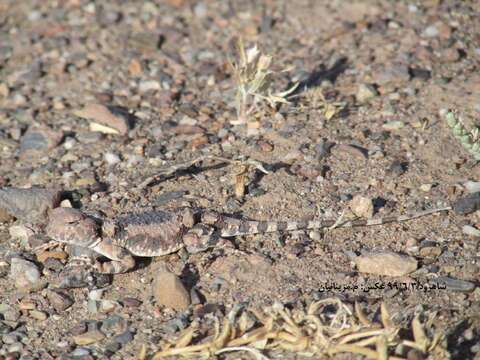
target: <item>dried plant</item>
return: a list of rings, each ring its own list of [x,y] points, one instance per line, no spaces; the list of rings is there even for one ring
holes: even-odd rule
[[[451,128],[454,135],[460,142],[465,149],[476,159],[474,160],[480,160],[480,147],[479,128],[475,128],[473,131],[468,131],[465,127],[461,119],[457,115],[455,111],[449,111],[446,115],[446,121],[449,127]]]
[[[325,117],[327,121],[331,119],[337,115],[343,110],[344,110],[347,104],[344,102],[337,101],[333,102],[326,99],[321,88],[319,87],[312,87],[304,92],[303,96],[307,103],[308,109],[317,109],[321,111]]]
[[[270,350],[281,350],[312,357],[331,357],[338,353],[348,353],[359,354],[371,359],[382,359],[399,360],[403,358],[389,355],[397,345],[416,350],[440,360],[449,359],[450,356],[446,349],[446,343],[444,334],[435,334],[432,340],[427,334],[417,315],[411,323],[412,340],[405,340],[400,337],[400,327],[394,325],[385,305],[381,304],[381,323],[371,323],[359,305],[355,304],[354,310],[335,297],[311,303],[306,309],[289,309],[280,303],[261,309],[247,310],[237,306],[224,318],[221,325],[218,319],[214,317],[213,334],[203,338],[203,342],[198,343],[200,324],[196,321],[177,338],[163,341],[161,345],[162,350],[153,356],[153,360],[167,357],[210,358],[226,352],[243,351],[249,352],[255,359],[268,359],[264,352]],[[430,323],[435,317],[434,313],[426,323]],[[145,358],[145,350],[140,354]]]
[[[233,72],[237,88],[236,103],[237,120],[231,122],[234,124],[243,124],[247,122],[250,116],[259,111],[261,104],[267,104],[272,107],[279,103],[288,103],[287,97],[294,92],[298,85],[298,83],[294,85],[287,90],[282,92],[273,92],[271,88],[274,77],[280,73],[288,71],[291,69],[285,69],[279,72],[272,70],[272,56],[261,53],[256,45],[251,48],[246,50],[242,40],[238,41],[238,62],[230,61],[229,62]]]

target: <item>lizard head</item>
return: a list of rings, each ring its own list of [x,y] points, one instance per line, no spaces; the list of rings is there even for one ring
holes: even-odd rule
[[[95,220],[87,216],[78,209],[60,207],[50,211],[48,223],[46,229],[46,234],[53,239],[60,242],[86,247],[93,243],[98,239],[100,226],[95,221]]]
[[[185,245],[187,251],[192,254],[204,251],[211,247],[215,245],[218,240],[218,234],[216,234],[214,228],[206,225],[201,224],[197,224],[185,234],[183,236],[183,242]]]

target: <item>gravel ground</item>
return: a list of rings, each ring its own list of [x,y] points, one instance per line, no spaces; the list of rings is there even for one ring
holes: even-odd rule
[[[480,116],[480,3],[476,1],[433,0],[423,1],[208,1],[168,0],[163,1],[1,0],[0,11],[0,187],[52,187],[65,190],[64,205],[110,218],[139,209],[166,209],[189,205],[260,220],[350,216],[348,208],[374,218],[442,206],[478,189],[479,167],[450,132],[445,120],[446,109],[457,109],[469,129]],[[187,327],[190,321],[211,315],[224,316],[234,304],[244,302],[256,307],[278,301],[293,307],[335,295],[351,306],[357,300],[373,318],[384,301],[397,324],[406,327],[417,313],[434,314],[432,326],[446,336],[452,359],[480,359],[479,224],[479,212],[466,215],[444,212],[403,223],[320,232],[310,231],[237,237],[208,252],[188,256],[185,250],[157,259],[144,259],[134,271],[105,279],[105,289],[57,287],[52,280],[71,262],[68,249],[33,250],[42,242],[42,217],[31,227],[0,212],[0,359],[133,359],[145,343],[150,354],[159,350],[159,341]],[[275,70],[294,66],[292,71],[278,74],[272,87],[280,91],[296,83],[300,84],[290,103],[272,108],[266,106],[245,124],[236,124],[235,84],[228,61],[239,35],[248,47],[257,43],[262,52],[272,55]],[[263,162],[269,173],[249,170],[246,195],[238,201],[234,191],[235,166],[207,161],[138,189],[143,180],[168,166],[210,154],[234,158],[243,156]],[[368,286],[377,283],[424,283],[438,278],[446,281],[448,289],[425,291],[384,288],[368,292],[325,289],[328,284]],[[397,264],[402,276],[388,270],[382,275],[363,270],[356,257],[381,251],[404,255]],[[388,269],[394,260],[375,257],[367,258],[367,266]],[[271,358],[296,358],[296,354],[287,352]],[[336,359],[360,358],[340,354]],[[425,358],[417,352],[408,358]],[[406,271],[414,259],[414,269]]]

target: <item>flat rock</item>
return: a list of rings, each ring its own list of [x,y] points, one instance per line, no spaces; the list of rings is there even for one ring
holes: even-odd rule
[[[29,127],[21,139],[20,144],[20,160],[28,160],[38,158],[47,155],[49,151],[57,146],[61,141],[64,133],[55,131],[44,125],[34,125]]]
[[[454,211],[458,214],[465,215],[476,211],[480,209],[480,192],[476,192],[463,197],[458,199],[454,202],[453,207]]]
[[[152,291],[158,305],[160,305],[177,310],[185,310],[190,306],[191,301],[189,293],[185,288],[179,277],[165,269],[161,269],[155,276],[152,286]]]
[[[100,341],[104,339],[106,337],[105,336],[101,331],[97,330],[92,330],[79,335],[77,335],[73,337],[73,341],[78,345],[87,345],[95,343]]]
[[[28,240],[33,234],[34,236],[34,231],[30,228],[22,224],[20,225],[13,225],[9,227],[9,233],[12,239],[18,239],[25,244],[29,243],[28,242]]]
[[[451,291],[462,292],[469,292],[473,291],[476,287],[477,286],[473,283],[468,281],[447,277],[442,276],[433,280],[436,284],[446,286],[446,289]]]
[[[379,252],[377,253],[370,253],[361,255],[355,258],[354,260],[358,268],[359,272],[379,275],[392,276],[404,276],[416,270],[418,265],[417,261],[411,257],[391,252]]]
[[[23,189],[19,188],[10,187],[0,189],[0,209],[6,212],[20,220],[33,223],[44,221],[47,215],[48,210],[52,209],[58,206],[61,200],[61,191],[53,189],[46,189],[35,187]]]
[[[92,103],[85,106],[83,109],[74,111],[74,115],[87,119],[105,126],[114,129],[123,135],[127,134],[133,124],[134,116],[129,114],[128,110],[122,107],[114,106],[106,106],[99,104]]]
[[[35,290],[41,288],[40,271],[34,263],[20,258],[14,257],[11,261],[11,269],[10,276],[12,280],[14,280],[15,284],[18,289],[27,290]]]
[[[37,310],[32,310],[29,312],[29,316],[37,320],[41,321],[45,321],[48,317],[48,316],[45,312]]]
[[[375,71],[373,77],[373,81],[380,86],[384,86],[392,84],[403,84],[409,81],[410,77],[408,66],[405,64],[394,61],[390,64]]]

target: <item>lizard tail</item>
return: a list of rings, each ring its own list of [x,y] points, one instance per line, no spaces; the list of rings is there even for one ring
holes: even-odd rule
[[[306,221],[250,221],[234,219],[223,219],[222,225],[220,231],[222,237],[228,237],[284,231],[290,231],[310,229],[319,229],[326,228],[347,227],[372,226],[395,222],[402,222],[425,216],[443,211],[449,211],[453,207],[446,207],[431,209],[398,216],[391,216],[375,219],[361,219],[342,221],[331,219],[322,219]]]

